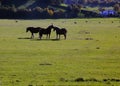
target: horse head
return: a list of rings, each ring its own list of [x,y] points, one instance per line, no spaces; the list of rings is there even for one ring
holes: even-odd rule
[[[57,28],[53,27],[53,31],[57,30],[55,29]]]
[[[57,31],[61,29],[60,28],[55,26],[53,27],[53,31]]]
[[[31,27],[27,27],[26,30],[26,32],[28,32],[30,28]]]
[[[34,28],[35,27],[27,27],[26,29],[26,33],[27,32]]]
[[[51,29],[54,28],[53,24],[51,25],[49,25],[47,29]]]

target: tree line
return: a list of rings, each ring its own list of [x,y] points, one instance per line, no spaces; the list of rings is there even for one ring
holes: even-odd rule
[[[84,5],[80,5],[80,4],[72,4],[67,6],[67,7],[62,7],[62,8],[59,8],[59,5],[60,3],[63,3],[64,0],[35,0],[42,3],[42,4],[51,4],[51,6],[53,5],[53,6],[55,6],[56,8],[53,7],[50,7],[47,5],[45,7],[41,7],[38,5],[35,6],[35,7],[32,8],[22,8],[22,9],[18,9],[18,7],[17,6],[19,6],[19,4],[21,4],[21,3],[25,3],[30,0],[24,0],[24,1],[21,1],[21,3],[18,3],[18,5],[16,6],[17,3],[16,4],[13,4],[13,1],[15,3],[14,1],[18,1],[19,2],[20,0],[0,0],[2,3],[0,7],[0,17],[1,19],[6,19],[7,18],[7,19],[46,19],[46,18],[51,18],[54,19],[55,18],[56,19],[56,18],[78,18],[79,17],[79,18],[86,18],[87,17],[88,18],[89,17],[90,18],[90,17],[102,17],[99,14],[91,11],[85,11],[85,10],[81,10],[82,7],[84,7]],[[113,6],[115,11],[119,14],[119,15],[116,16],[110,16],[110,17],[120,17],[120,4],[118,3],[118,4],[116,4]],[[100,9],[100,10],[104,10],[104,9]],[[10,5],[10,2],[11,2],[11,5]],[[59,8],[59,9],[56,9],[56,8]],[[4,3],[2,1],[4,1]],[[5,3],[5,1],[7,2]],[[9,4],[8,6],[7,4]],[[58,4],[57,6],[56,4]],[[83,0],[80,1],[83,1]],[[47,1],[45,2],[45,1]],[[5,4],[3,5],[3,4]],[[34,1],[34,0],[33,0]],[[87,1],[87,0],[86,1]],[[59,1],[59,2],[58,2]],[[9,3],[8,3],[9,2]]]
[[[108,7],[112,6],[120,2],[120,0],[65,0],[65,3],[70,4],[76,3],[74,4],[78,3],[76,4],[82,4],[88,6],[94,7],[95,6]]]
[[[38,3],[39,4],[43,4],[50,5],[55,4],[53,5],[58,5],[64,2],[64,0],[0,0],[1,5],[8,6],[12,6],[14,4],[16,7],[21,5],[22,4],[23,4],[29,1],[34,1]]]
[[[67,7],[65,8],[67,9],[59,9],[55,10],[55,9],[50,7],[42,8],[38,6],[32,9],[28,8],[30,9],[25,8],[23,9],[18,9],[14,6],[10,7],[0,7],[0,18],[3,19],[7,19],[5,18],[10,19],[46,19],[51,18],[49,19],[64,18],[92,18],[101,17],[98,13],[90,11],[86,11],[81,9],[81,6],[77,5],[73,5],[75,4],[71,5]],[[115,5],[115,8],[113,8],[117,11],[118,11],[119,16],[117,15],[118,16],[114,15],[116,16],[113,15],[108,17],[120,17],[120,12],[117,10],[119,10],[118,5]]]
[[[57,10],[51,7],[42,8],[38,6],[34,8],[30,9],[31,8],[26,8],[20,9],[16,8],[14,5],[11,7],[0,7],[0,18],[1,18],[5,19],[4,18],[11,19],[15,18],[13,19],[33,19],[44,18],[42,19],[49,18],[74,18],[78,17],[78,13],[79,14],[81,10],[79,5],[71,5],[70,7],[66,7],[66,9],[57,9]]]

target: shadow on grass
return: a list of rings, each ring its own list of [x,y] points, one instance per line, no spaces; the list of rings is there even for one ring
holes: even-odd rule
[[[31,39],[31,41],[60,41],[60,39]]]
[[[34,39],[36,38],[32,39],[28,37],[19,37],[21,38],[17,38],[21,40],[22,39],[30,39],[32,41],[60,41],[60,39]]]
[[[20,37],[17,39],[32,39],[28,37],[22,37],[24,38]]]

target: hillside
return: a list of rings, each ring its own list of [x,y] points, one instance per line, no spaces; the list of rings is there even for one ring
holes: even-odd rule
[[[118,15],[120,11],[120,6],[119,2],[120,0],[106,0],[106,4],[105,2],[104,4],[105,0],[99,0],[99,2],[96,2],[96,0],[64,0],[0,0],[0,18],[18,18],[22,19],[25,18],[25,19],[28,18],[73,18],[80,17],[78,18],[93,17],[101,17],[99,13],[99,11],[103,11],[105,7],[113,9],[114,5],[117,4],[115,10],[117,12],[112,13],[112,16],[111,13],[106,16],[109,17],[118,17]],[[94,9],[95,7],[95,11]]]
[[[13,6],[20,8],[18,7],[23,7],[24,6],[28,8],[33,8],[38,6],[41,7],[47,7],[49,5],[54,5],[52,4],[57,5],[58,5],[63,1],[61,0],[57,0],[59,1],[53,0],[1,0],[1,5],[4,6],[10,6],[15,5]]]
[[[24,7],[23,6],[31,8],[37,7],[35,6],[45,7],[49,5],[54,5],[52,4],[57,5],[58,5],[62,3],[67,4],[80,4],[86,6],[92,6],[90,7],[98,6],[109,7],[115,5],[116,3],[120,3],[120,0],[0,0],[2,6],[10,6],[14,5],[16,7],[22,7],[20,6]]]
[[[69,4],[81,4],[85,6],[89,6],[93,7],[98,6],[105,7],[109,7],[115,5],[115,4],[120,2],[120,0],[64,0],[64,3]]]

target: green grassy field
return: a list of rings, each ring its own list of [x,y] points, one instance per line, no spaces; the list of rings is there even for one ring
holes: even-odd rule
[[[18,20],[17,24],[14,20],[0,20],[0,86],[119,86],[120,82],[120,19],[108,18],[106,19],[70,19],[42,20]],[[31,36],[30,32],[26,33],[26,27],[31,26],[38,27],[38,26],[42,27],[46,27],[52,23],[56,26],[61,27],[65,27],[68,31],[67,38],[65,41],[62,35],[60,40],[54,40],[56,37],[55,32],[52,31],[51,38],[50,40],[44,39],[46,38],[44,35],[43,40],[39,40],[38,38],[38,34],[36,34],[34,39],[29,39],[30,35]]]

